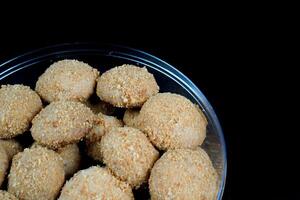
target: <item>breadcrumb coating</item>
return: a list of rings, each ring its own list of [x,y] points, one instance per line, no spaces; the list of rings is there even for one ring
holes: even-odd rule
[[[6,152],[4,148],[0,145],[0,186],[1,186],[4,180],[7,173],[8,166],[9,164],[9,160]]]
[[[138,123],[137,119],[139,114],[139,110],[131,109],[127,109],[124,114],[123,118],[123,122],[127,125],[126,126],[134,127],[138,127]]]
[[[97,114],[101,112],[103,114],[108,115],[112,115],[114,112],[116,108],[114,107],[110,104],[103,101],[101,101],[95,104],[93,104],[89,101],[87,101],[83,103],[88,107],[96,114]]]
[[[172,199],[177,200],[188,200],[192,199],[203,200],[215,200],[218,191],[217,178],[217,174],[211,163],[210,159],[204,150],[197,148],[196,150],[186,149],[182,149],[170,150],[163,154],[163,155],[155,164],[151,172],[149,183],[149,187],[152,200]]]
[[[59,148],[56,150],[55,151],[60,155],[63,160],[65,173],[65,176],[68,177],[72,176],[75,172],[77,172],[80,166],[81,157],[80,152],[80,151],[77,144],[70,144],[68,145],[64,146],[66,147]],[[40,145],[36,142],[34,142],[31,147],[31,148],[42,147],[44,146]]]
[[[153,75],[147,71],[146,67],[142,68],[136,66],[124,64],[124,65],[113,68],[107,71],[100,76],[97,81],[97,94],[100,98],[100,99],[113,105],[117,107],[126,107],[124,108],[138,107],[142,106],[145,101],[151,96],[156,94],[160,90]]]
[[[0,199],[3,200],[18,200],[14,195],[9,193],[6,191],[0,190]]]
[[[146,136],[142,132],[137,129],[129,127],[121,127],[112,129],[107,133],[102,138],[100,147],[104,162],[107,166],[119,179],[127,182],[133,187],[138,188],[142,183],[147,182],[148,177],[151,169],[154,163],[159,157],[159,153],[152,145]]]
[[[66,59],[53,63],[39,78],[36,84],[36,88],[35,89],[38,93],[45,101],[50,102],[62,100],[75,100],[84,101],[88,99],[94,91],[96,80],[99,75],[99,71],[93,68],[87,64],[83,62],[76,60],[70,60]]]
[[[101,113],[97,114],[97,119],[91,131],[87,134],[86,139],[87,154],[92,158],[95,160],[102,161],[102,155],[100,149],[101,144],[100,143],[102,136],[108,132],[111,128],[117,127],[121,127],[123,126],[123,122],[115,117],[111,116],[108,116]]]
[[[40,97],[32,90],[27,86],[21,85],[15,84],[17,85],[2,85],[0,89],[0,139],[9,139],[21,134],[28,130],[31,121],[34,117],[42,108],[42,103]]]
[[[123,122],[115,117],[114,116],[110,116],[100,113],[98,113],[96,118],[96,122],[94,123],[93,127],[90,132],[86,135],[86,140],[91,143],[95,142],[100,140],[102,136],[112,128],[115,127],[121,127],[123,126]]]
[[[56,149],[64,146],[68,144],[75,143],[81,140],[91,129],[95,119],[94,113],[87,107],[83,104],[79,102],[71,101],[56,101],[58,102],[53,102],[46,107],[33,119],[32,124],[31,132],[32,136],[39,144],[44,145],[50,148]]]
[[[152,143],[160,150],[165,150],[179,148],[189,148],[193,149],[202,144],[206,136],[206,131],[207,121],[204,116],[204,115],[200,109],[188,99],[180,95],[172,93],[159,93],[148,100],[141,109],[136,122],[137,127],[147,134]]]
[[[8,192],[13,194],[20,199],[27,200],[42,200],[40,199],[54,200],[57,196],[64,182],[65,175],[64,171],[63,162],[62,158],[55,152],[46,148],[42,147],[37,147],[35,148],[28,148],[14,156],[12,164],[8,178]]]
[[[22,151],[23,151],[23,148],[19,142],[14,139],[10,139],[6,140],[0,139],[0,146],[2,146],[5,150],[7,154],[9,161],[11,161],[13,157],[13,156]]]
[[[35,86],[35,91],[21,84],[9,85],[0,85],[0,188],[6,188],[6,178],[8,176],[7,191],[0,190],[0,200],[55,200],[98,200],[103,199],[120,200],[134,200],[133,189],[143,189],[144,183],[148,183],[147,189],[150,193],[152,200],[186,200],[190,199],[205,200],[213,200],[217,199],[220,181],[215,157],[207,146],[211,147],[210,141],[206,142],[201,146],[206,136],[207,120],[203,110],[198,106],[182,95],[168,92],[159,93],[159,87],[153,75],[144,67],[126,64],[112,68],[100,75],[99,71],[88,64],[77,60],[65,59],[53,63],[38,79]],[[34,141],[30,148],[23,149],[30,139],[24,134],[25,142],[15,137],[24,133],[30,129]],[[90,159],[84,159],[86,155],[97,161],[102,162],[106,167],[94,166],[78,171],[82,163],[84,168],[91,166]],[[119,117],[125,111],[122,121],[111,115],[115,114]],[[82,149],[79,143],[83,139],[85,144]],[[43,108],[42,100],[50,104]],[[80,150],[85,150],[85,155],[81,155]],[[217,168],[212,165],[211,158]],[[210,154],[210,158],[203,148]]]
[[[133,195],[132,190],[128,184],[119,180],[112,175],[107,169],[95,166],[86,169],[78,172],[68,181],[67,181],[62,190],[60,196],[57,200],[104,200],[108,199],[119,200],[132,200],[134,199]]]
[[[77,145],[78,144],[70,144],[55,151],[62,157],[63,160],[65,173],[66,177],[68,177],[72,175],[77,172],[80,166],[81,157],[79,149]]]

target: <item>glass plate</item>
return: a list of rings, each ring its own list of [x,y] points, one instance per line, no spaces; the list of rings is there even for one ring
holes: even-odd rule
[[[0,85],[5,84],[21,84],[28,85],[33,89],[38,78],[45,70],[51,64],[56,61],[63,59],[77,59],[85,62],[98,69],[101,73],[115,66],[123,64],[134,64],[140,66],[146,66],[149,72],[154,74],[160,88],[160,92],[172,92],[181,94],[200,106],[208,120],[207,138],[202,146],[207,152],[212,160],[214,167],[216,168],[220,178],[219,190],[218,195],[218,199],[222,198],[225,185],[227,161],[226,156],[226,148],[223,133],[217,117],[212,107],[206,98],[193,82],[174,67],[160,59],[147,53],[131,48],[121,46],[106,44],[92,44],[75,43],[71,44],[64,44],[52,46],[35,50],[9,60],[0,65]],[[149,193],[147,196],[143,192],[136,197],[143,199],[149,198]]]

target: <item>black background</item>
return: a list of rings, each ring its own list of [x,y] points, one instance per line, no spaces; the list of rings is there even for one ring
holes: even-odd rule
[[[159,16],[156,9],[146,13],[139,11],[133,13],[125,10],[117,11],[102,15],[98,15],[104,8],[98,10],[74,15],[78,10],[56,18],[56,9],[49,13],[51,19],[39,19],[40,12],[20,21],[22,15],[14,21],[3,20],[0,36],[0,62],[24,52],[37,48],[59,43],[76,42],[82,42],[111,43],[124,45],[140,49],[161,58],[177,68],[190,78],[206,96],[214,108],[220,120],[226,139],[228,155],[228,173],[224,199],[269,199],[273,195],[285,199],[293,199],[297,193],[297,184],[290,184],[290,176],[296,180],[297,168],[290,166],[294,157],[286,154],[283,140],[286,129],[281,129],[278,124],[283,124],[283,116],[278,112],[272,113],[274,109],[280,110],[281,101],[279,97],[286,91],[277,76],[278,72],[273,62],[277,58],[270,55],[275,47],[273,32],[268,30],[271,25],[268,18],[252,19],[256,15],[242,10],[238,12],[224,11],[219,13],[218,11],[203,13],[199,10],[186,10],[187,14],[174,11],[170,14],[161,12]],[[291,144],[288,151],[297,151],[295,146]],[[285,76],[284,71],[280,70],[281,77]],[[287,175],[286,171],[291,171],[294,175]],[[264,97],[275,95],[271,100]],[[274,127],[281,134],[273,131]],[[275,96],[280,91],[281,95]]]

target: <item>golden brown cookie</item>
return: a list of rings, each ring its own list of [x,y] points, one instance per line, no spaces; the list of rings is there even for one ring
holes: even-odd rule
[[[6,152],[4,148],[0,145],[0,186],[1,186],[4,180],[7,173],[7,171],[9,164],[9,160]]]
[[[129,185],[119,180],[112,175],[107,169],[95,166],[78,172],[68,181],[67,181],[62,190],[60,196],[57,200],[84,200],[82,199],[90,200],[103,199],[126,200],[133,200],[133,194],[131,189]]]
[[[42,108],[42,103],[40,97],[32,90],[28,86],[20,85],[2,85],[0,89],[0,138],[7,139],[12,138],[23,133],[28,130],[31,121],[34,117]]]
[[[98,70],[93,68],[86,63],[75,60],[70,60],[66,59],[53,63],[39,78],[36,84],[36,88],[35,89],[38,93],[45,101],[50,102],[62,100],[75,100],[84,101],[88,99],[94,91],[96,80],[99,75]]]
[[[13,194],[20,199],[29,200],[55,199],[59,192],[64,182],[65,176],[63,162],[62,158],[55,152],[46,148],[42,147],[37,147],[35,148],[25,149],[24,151],[15,155],[13,159],[12,164],[9,175],[8,187],[8,191]]]
[[[0,199],[3,200],[18,200],[14,195],[9,193],[6,191],[0,190]]]
[[[75,143],[82,139],[90,130],[94,122],[95,116],[93,112],[87,107],[83,104],[79,102],[71,101],[57,101],[53,102],[46,107],[33,119],[32,124],[31,132],[32,136],[39,144],[44,145],[50,148],[56,149],[64,146],[68,144]]]
[[[81,157],[79,148],[78,148],[77,144],[70,144],[63,147],[59,148],[56,150],[55,150],[61,157],[63,159],[65,174],[66,177],[72,176],[75,172],[77,172],[80,166]],[[30,148],[43,147],[36,142],[34,142]]]
[[[139,129],[146,133],[151,141],[158,149],[165,150],[179,148],[189,148],[193,149],[202,144],[206,136],[206,131],[207,121],[201,110],[188,99],[180,95],[172,93],[159,93],[148,100],[141,109],[137,118],[138,122],[137,125]]]
[[[95,160],[102,161],[102,155],[100,149],[101,144],[100,143],[102,136],[112,128],[117,127],[121,127],[123,126],[123,122],[115,117],[111,116],[108,116],[101,113],[100,112],[97,116],[96,122],[90,132],[87,134],[86,139],[86,150],[88,155]]]
[[[142,106],[145,101],[150,97],[159,92],[159,88],[153,75],[148,72],[146,68],[142,68],[132,65],[125,65],[127,64],[110,69],[101,75],[97,81],[97,94],[100,98],[100,99],[113,105],[117,107],[124,107],[129,108],[134,107],[138,107]]]
[[[163,155],[155,164],[151,172],[149,183],[150,192],[152,200],[165,199],[178,199],[185,200],[196,199],[215,200],[218,188],[217,182],[217,174],[208,156],[205,151],[199,148],[198,150],[183,149],[170,150],[163,154]]]
[[[23,148],[19,142],[14,139],[10,139],[4,140],[5,139],[0,139],[0,146],[2,146],[5,150],[7,154],[9,160],[10,162],[14,155],[15,155],[23,150]]]
[[[65,173],[66,177],[68,177],[72,175],[76,172],[77,172],[80,166],[81,157],[79,149],[77,145],[78,144],[71,144],[64,147],[57,149],[56,152],[61,156],[63,160]]]
[[[151,169],[154,163],[159,157],[159,152],[155,149],[147,138],[144,133],[137,129],[129,127],[121,127],[112,129],[107,133],[103,137],[101,141],[101,152],[103,156],[103,161],[107,166],[119,179],[127,182],[133,187],[138,188],[142,183],[147,182],[148,177]]]
[[[101,113],[107,115],[112,115],[116,109],[115,107],[110,104],[103,101],[100,101],[96,103],[91,103],[90,101],[87,101],[83,103],[88,107],[96,114]]]
[[[133,109],[127,109],[124,114],[123,118],[123,122],[124,122],[126,126],[134,127],[138,127],[138,123],[137,119],[138,121],[139,110]]]

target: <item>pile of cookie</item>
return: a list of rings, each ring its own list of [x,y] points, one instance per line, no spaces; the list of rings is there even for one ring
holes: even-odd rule
[[[101,74],[98,70],[83,62],[75,60],[62,60],[52,64],[37,80],[35,90],[21,84],[9,85],[2,85],[0,91],[0,185],[3,189],[0,193],[0,199],[22,199],[26,200],[55,199],[65,200],[88,199],[134,199],[134,191],[145,184],[148,188],[152,199],[216,199],[218,191],[218,176],[207,153],[200,147],[206,136],[207,121],[202,111],[187,98],[178,94],[165,92],[159,94],[159,87],[153,74],[149,73],[146,67],[140,67],[126,64],[112,68]],[[86,168],[82,168],[82,161],[85,155],[100,163]],[[29,130],[33,141],[29,145],[24,143],[18,137],[23,134],[28,134]],[[114,116],[114,108],[122,109],[124,113],[122,118]],[[91,103],[90,98],[95,91],[100,100],[96,103]],[[84,148],[79,148],[78,143],[84,143]]]

